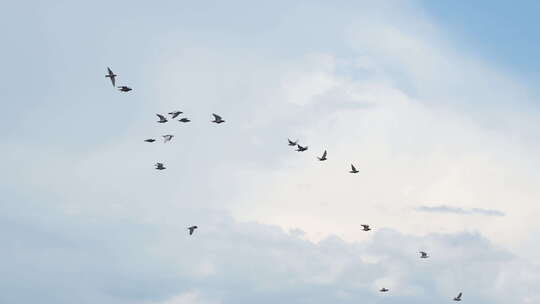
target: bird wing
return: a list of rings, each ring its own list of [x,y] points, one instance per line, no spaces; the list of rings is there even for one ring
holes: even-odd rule
[[[222,117],[218,115],[213,113],[212,115],[213,115],[216,121],[218,121],[222,120]]]
[[[326,158],[327,154],[327,153],[326,149],[323,154],[322,158]]]
[[[111,69],[108,67],[107,66],[108,73],[107,77],[108,76],[111,80],[113,87],[115,87],[115,79],[114,75],[115,76]]]
[[[351,166],[352,171],[357,171],[357,170],[352,163]]]
[[[461,298],[462,294],[462,292],[460,292],[457,297],[458,299]]]
[[[166,119],[163,115],[157,114],[156,114],[159,118],[161,120],[166,120]]]

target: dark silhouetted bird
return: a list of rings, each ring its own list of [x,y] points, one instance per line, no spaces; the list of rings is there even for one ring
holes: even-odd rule
[[[191,120],[187,118],[182,118],[178,121],[185,123],[192,121]]]
[[[462,293],[461,291],[453,300],[456,301],[461,301]]]
[[[363,231],[370,231],[371,229],[369,225],[364,224],[360,225],[363,227]]]
[[[189,231],[189,235],[192,235],[194,233],[195,229],[199,228],[196,226],[192,226],[187,228]]]
[[[167,141],[173,140],[171,139],[175,136],[173,135],[164,135],[162,136],[164,139],[164,143],[169,142]]]
[[[308,146],[302,147],[302,146],[298,144],[297,146],[297,150],[296,151],[302,152],[308,150]]]
[[[158,116],[159,120],[159,121],[156,122],[160,123],[166,123],[168,121],[164,116],[160,114],[155,114]]]
[[[172,115],[172,119],[176,118],[178,116],[184,112],[181,111],[172,111],[174,112],[170,112],[167,114]]]
[[[319,161],[323,161],[327,160],[327,152],[326,149],[321,157],[318,157]]]
[[[104,76],[111,79],[112,84],[114,88],[115,86],[115,77],[118,75],[115,75],[109,67],[107,67],[108,73],[108,74]]]
[[[425,259],[429,257],[429,256],[426,252],[422,251],[420,251],[418,252],[422,255],[419,257]]]
[[[132,90],[133,89],[127,86],[120,86],[118,87],[119,91],[126,92],[128,92]]]
[[[212,114],[214,118],[213,122],[212,120],[211,122],[219,124],[224,122],[226,121],[222,119],[222,117],[216,114]]]
[[[291,141],[289,138],[288,141],[288,145],[291,146],[296,146],[298,142],[298,140],[294,141]]]
[[[387,292],[390,290],[388,289],[383,287],[383,288],[380,289],[380,292]]]
[[[147,139],[143,141],[151,143],[157,141],[154,139]]]
[[[159,162],[155,164],[157,170],[163,170],[167,168],[162,164],[164,163],[159,163]]]
[[[349,172],[354,174],[360,172],[353,166],[355,165],[351,164],[351,171],[349,171]]]

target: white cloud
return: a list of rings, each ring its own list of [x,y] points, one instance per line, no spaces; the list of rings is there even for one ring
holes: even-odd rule
[[[206,299],[204,299],[198,291],[190,291],[192,292],[187,292],[174,297],[163,302],[159,302],[156,304],[218,304],[221,302],[217,301],[210,301]]]
[[[409,10],[387,10],[387,4],[366,3],[352,12],[332,7],[336,22],[305,22],[329,15],[325,5],[303,5],[270,20],[278,25],[244,39],[229,32],[231,43],[219,40],[207,30],[183,29],[151,38],[156,47],[146,51],[130,50],[143,60],[134,94],[113,100],[122,104],[122,125],[107,124],[107,139],[88,149],[73,149],[69,140],[63,147],[25,141],[4,143],[9,175],[1,177],[7,204],[0,204],[1,236],[0,268],[14,277],[0,281],[2,302],[69,303],[85,294],[84,303],[249,303],[253,302],[340,303],[430,303],[449,299],[462,290],[468,301],[496,303],[533,303],[539,301],[537,267],[538,240],[531,235],[539,214],[537,182],[536,122],[506,100],[528,99],[527,91],[501,72],[448,46],[434,24]],[[419,213],[415,207],[437,202],[465,210],[500,210],[506,217]],[[156,125],[154,113],[180,109],[193,121],[188,125]],[[173,130],[176,137],[169,145],[147,144],[141,141]],[[285,144],[288,136],[310,146],[306,153],[297,153]],[[211,112],[221,113],[228,122],[217,127],[209,123]],[[95,108],[108,110],[112,101],[96,98]],[[155,161],[164,161],[168,168],[164,173],[152,170]],[[320,164],[314,157],[327,148],[329,161]],[[417,250],[426,250],[432,255],[428,261],[418,260]],[[187,235],[186,227],[196,223],[200,228],[192,238]],[[357,176],[346,173],[351,162],[361,170]],[[375,230],[362,234],[359,224],[370,223]],[[384,299],[378,291],[382,284],[392,290]],[[69,127],[77,135],[76,123]]]

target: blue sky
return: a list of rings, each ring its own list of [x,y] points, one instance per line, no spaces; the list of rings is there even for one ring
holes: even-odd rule
[[[536,32],[536,13],[540,7],[538,1],[521,1],[514,3],[506,1],[424,1],[423,5],[431,16],[447,31],[449,37],[468,51],[480,54],[494,63],[510,71],[524,80],[533,83],[538,80],[538,57],[540,46]]]
[[[105,303],[182,304],[276,302],[303,303],[427,303],[450,301],[461,290],[467,303],[539,303],[538,232],[540,163],[538,137],[537,41],[534,18],[535,2],[506,3],[451,1],[347,1],[335,4],[319,1],[256,3],[252,1],[165,1],[158,3],[53,1],[49,2],[15,2],[0,13],[0,30],[6,47],[0,49],[4,72],[0,76],[4,116],[0,123],[2,169],[0,215],[0,271],[0,303]],[[155,114],[181,109],[193,122],[157,124]],[[117,83],[135,88],[127,94],[116,91],[104,76],[108,65],[118,76]],[[297,139],[310,149],[300,154],[287,145],[286,138]],[[145,138],[174,134],[172,142],[144,143]],[[227,122],[218,126],[210,123],[212,113],[220,113]],[[315,158],[328,149],[328,162],[320,163]],[[428,261],[417,258],[419,249],[431,253]],[[185,228],[198,224],[199,230],[190,238]],[[152,164],[163,161],[168,170],[156,171]],[[347,173],[352,162],[361,171],[355,176]],[[368,234],[360,230],[364,222],[374,227]],[[383,286],[391,289],[386,295],[377,291]]]

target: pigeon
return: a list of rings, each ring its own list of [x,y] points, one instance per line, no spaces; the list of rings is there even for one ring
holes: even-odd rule
[[[214,120],[210,122],[213,122],[219,124],[224,122],[226,121],[222,119],[222,117],[216,114],[211,114],[214,116]]]
[[[298,144],[297,146],[297,150],[295,151],[302,152],[308,150],[308,146],[302,147],[302,146]]]
[[[164,163],[159,163],[159,162],[155,164],[157,170],[163,170],[167,168],[162,164]]]
[[[351,171],[348,172],[355,174],[359,172],[354,166],[355,165],[351,164]]]
[[[429,257],[429,256],[426,252],[422,251],[420,251],[418,252],[422,255],[419,257],[425,259]]]
[[[164,116],[160,114],[156,114],[160,120],[156,122],[160,123],[164,123],[168,121]]]
[[[115,78],[117,75],[113,73],[111,69],[108,67],[107,66],[108,74],[104,76],[107,78],[111,78],[110,79],[112,83],[113,87],[115,87]]]
[[[172,115],[172,119],[176,118],[178,116],[184,112],[181,111],[172,111],[174,112],[170,112],[167,114]]]
[[[318,157],[319,161],[323,161],[327,160],[327,152],[326,149],[321,157]]]
[[[132,90],[133,89],[127,86],[120,86],[118,87],[119,91],[126,92],[128,92]]]
[[[388,289],[383,287],[383,288],[380,289],[380,292],[387,292],[390,290]]]
[[[296,146],[298,142],[298,140],[294,141],[291,141],[289,138],[288,141],[288,145],[291,146]]]
[[[173,135],[163,135],[164,141],[164,143],[169,142],[167,141],[173,140],[171,139],[175,136]]]
[[[157,141],[154,139],[147,139],[143,141],[151,143]]]
[[[195,229],[199,228],[196,226],[192,226],[187,228],[189,231],[189,235],[192,235],[194,233]]]
[[[461,301],[462,293],[461,291],[453,300],[456,301]]]
[[[191,120],[187,118],[182,118],[178,121],[185,123],[192,121]]]
[[[370,225],[362,224],[361,226],[363,227],[363,231],[369,231],[372,229],[368,226]]]

